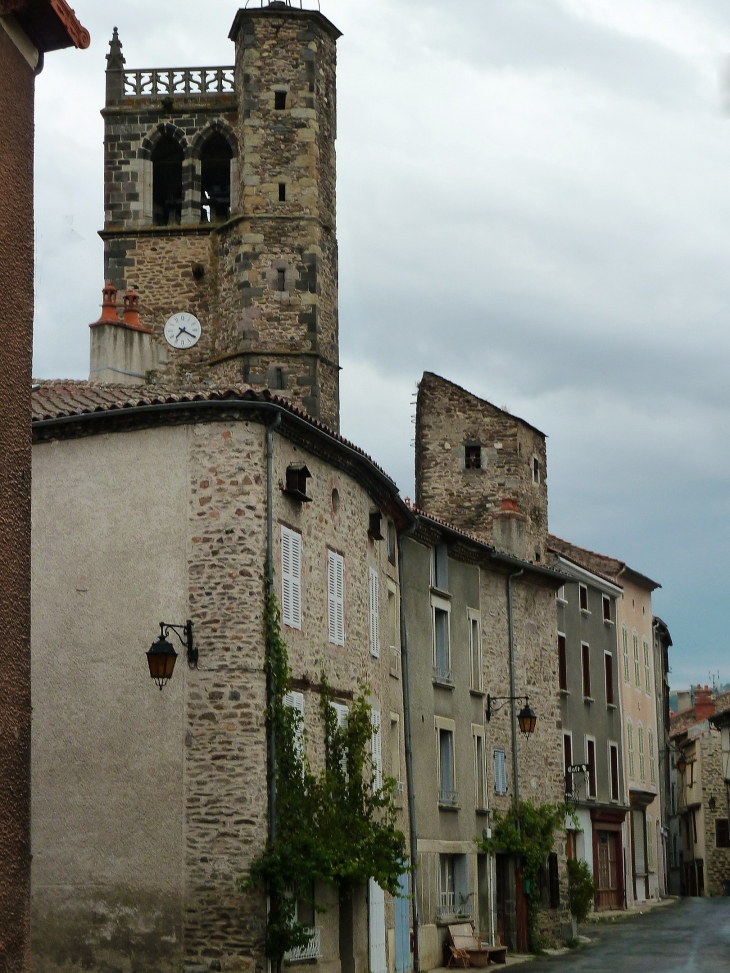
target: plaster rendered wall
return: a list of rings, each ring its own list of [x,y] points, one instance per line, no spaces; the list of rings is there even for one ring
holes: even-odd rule
[[[184,825],[183,788],[184,692],[189,675],[182,659],[163,693],[150,680],[144,653],[159,632],[159,621],[184,622],[187,615],[186,529],[188,505],[186,429],[179,427],[44,443],[34,447],[33,534],[33,967],[39,973],[82,970],[102,964],[108,969],[180,970],[181,962]]]
[[[31,462],[30,403],[33,308],[33,165],[34,79],[32,70],[0,24],[0,115],[3,121],[3,136],[0,140],[0,292],[5,296],[0,305],[0,341],[2,345],[2,380],[0,384],[0,620],[3,631],[3,663],[0,669],[0,874],[0,963],[10,973],[28,968],[30,779],[30,473]]]

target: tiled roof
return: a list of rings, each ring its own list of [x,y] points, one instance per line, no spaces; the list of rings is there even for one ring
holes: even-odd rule
[[[359,454],[395,486],[394,481],[362,449],[296,407],[288,399],[276,395],[267,389],[258,391],[246,385],[217,387],[197,386],[171,388],[160,385],[138,386],[103,384],[72,380],[55,380],[51,381],[34,381],[32,395],[32,412],[33,422],[77,417],[99,413],[115,413],[134,408],[151,407],[176,403],[191,403],[209,401],[237,400],[273,403],[331,437],[349,449]]]

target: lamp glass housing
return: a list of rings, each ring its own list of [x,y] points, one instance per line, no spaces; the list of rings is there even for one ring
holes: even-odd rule
[[[535,730],[537,717],[535,713],[531,708],[527,702],[518,715],[518,720],[520,731],[528,738]]]
[[[154,642],[147,653],[147,658],[151,677],[159,688],[161,690],[172,675],[177,657],[177,653],[171,643],[166,639],[164,635],[160,635],[158,639]]]
[[[676,767],[679,772],[683,774],[686,770],[687,766],[687,762],[684,754],[680,753],[676,761]]]

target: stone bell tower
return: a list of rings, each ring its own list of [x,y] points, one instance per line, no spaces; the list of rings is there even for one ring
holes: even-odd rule
[[[338,262],[336,232],[336,42],[341,32],[318,11],[296,8],[279,0],[238,11],[229,36],[236,46],[234,67],[127,70],[116,30],[108,54],[105,134],[105,278],[119,292],[138,292],[140,320],[159,346],[158,367],[149,374],[164,383],[244,383],[273,389],[335,429],[339,428]],[[165,337],[165,323],[180,311],[194,315],[200,323],[200,338],[189,347],[177,347]]]

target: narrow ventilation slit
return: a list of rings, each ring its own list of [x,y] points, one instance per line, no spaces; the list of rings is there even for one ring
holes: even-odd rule
[[[279,183],[279,201],[282,202],[286,201],[286,183]]]

